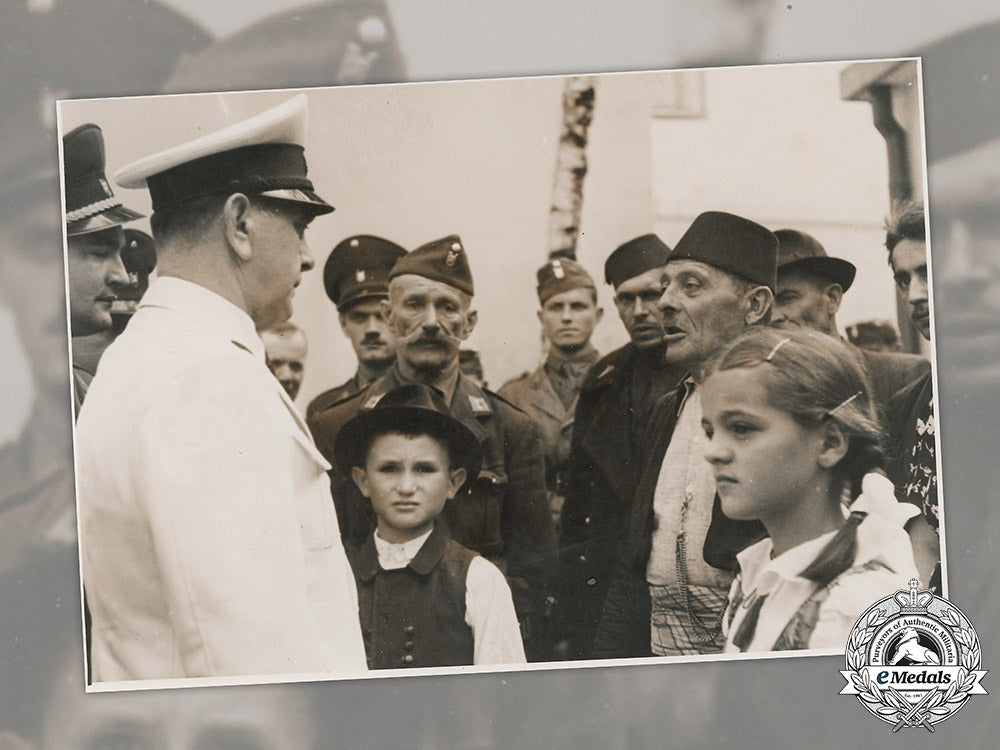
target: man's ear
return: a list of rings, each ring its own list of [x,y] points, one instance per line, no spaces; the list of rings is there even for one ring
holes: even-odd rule
[[[841,304],[844,292],[840,284],[829,284],[824,293],[827,301],[827,310],[831,316],[837,313]]]
[[[453,499],[466,480],[467,476],[467,470],[461,467],[456,469],[451,470],[450,474],[451,484],[448,495],[449,499]]]
[[[749,306],[746,316],[746,321],[747,325],[754,325],[763,320],[767,316],[771,309],[773,304],[774,298],[773,292],[766,286],[759,286],[750,291],[747,296]]]
[[[466,319],[463,336],[462,334],[461,340],[466,340],[472,333],[478,321],[478,311],[470,309],[466,314]]]
[[[845,456],[849,446],[849,441],[840,425],[833,419],[826,419],[823,425],[822,443],[818,461],[821,467],[830,469],[837,465]]]
[[[536,311],[536,315],[540,324],[544,322],[543,320],[544,310],[540,309]]]
[[[357,485],[363,496],[370,499],[370,490],[366,470],[358,465],[351,468],[351,475],[356,485]]]
[[[603,307],[597,307],[596,312],[596,323],[600,323],[603,317],[604,311]]]
[[[228,197],[223,207],[223,216],[225,237],[232,250],[240,260],[246,262],[252,257],[252,235],[254,228],[254,218],[252,214],[252,205],[248,197],[241,193],[234,193]]]
[[[392,313],[393,309],[388,299],[381,299],[379,303],[381,315],[387,324],[391,325],[393,321],[392,318]]]

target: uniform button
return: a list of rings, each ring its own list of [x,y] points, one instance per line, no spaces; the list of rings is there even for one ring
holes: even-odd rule
[[[587,557],[584,555],[580,555],[578,559],[580,563],[586,563],[587,561]]]
[[[411,664],[414,660],[414,658],[412,654],[407,654],[401,658],[405,665],[406,664]]]
[[[585,517],[584,521],[585,525],[590,525],[591,523],[591,518],[588,516],[589,517]]]
[[[412,651],[414,644],[412,641],[406,641],[404,644],[404,649],[407,651]]]
[[[592,577],[588,579],[587,579],[586,583],[587,585],[592,587],[596,585],[597,583],[597,579]]]
[[[404,628],[404,634],[408,635],[412,635],[413,634],[415,630],[414,626],[410,625],[409,625],[405,627]]]

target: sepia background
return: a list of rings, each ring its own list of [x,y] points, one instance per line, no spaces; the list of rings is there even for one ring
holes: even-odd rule
[[[1000,163],[1000,12],[992,2],[911,0],[780,3],[764,0],[656,0],[610,3],[599,0],[426,0],[349,0],[312,2],[3,0],[0,165],[0,447],[0,747],[152,746],[151,734],[209,738],[220,747],[572,747],[715,746],[725,743],[746,747],[865,746],[883,742],[889,730],[849,698],[839,696],[841,659],[816,658],[222,689],[84,696],[81,676],[79,591],[73,508],[67,351],[53,108],[55,98],[559,73],[594,72],[923,54],[944,485],[947,502],[949,595],[979,629],[988,670],[1000,616],[993,576],[999,470],[993,447],[1000,359],[1000,228],[997,185]],[[617,240],[655,227],[671,245],[694,206],[686,186],[697,174],[668,174],[679,141],[654,135],[665,127],[696,127],[695,121],[654,117],[635,155],[603,183],[652,195],[642,204],[584,193],[593,239],[582,238],[578,254],[595,268]],[[919,728],[898,739],[917,747],[957,744],[989,746],[1000,724],[996,701],[983,696],[930,735]],[[813,189],[834,191],[834,206],[860,210],[852,219],[873,236],[888,207],[886,184],[871,186],[878,206],[824,174]],[[838,102],[866,135],[847,145],[871,160],[869,173],[884,181],[885,154],[864,104]],[[464,227],[462,206],[447,200],[440,208],[448,226],[403,225],[396,240],[411,245]],[[537,361],[537,348],[509,361],[490,355],[486,335],[472,343],[484,349],[488,377],[494,384]],[[818,213],[811,227],[834,255],[854,252],[844,235],[823,234],[837,217]],[[329,310],[315,276],[297,299],[299,309]],[[331,202],[348,205],[352,177],[333,173]],[[545,219],[512,210],[496,220],[522,229]],[[752,194],[738,181],[727,201],[763,201],[773,187]],[[310,337],[333,348],[337,335],[332,315]],[[319,262],[340,233],[331,228],[329,237],[310,236]],[[484,114],[471,105],[451,122],[481,126]],[[363,227],[329,220],[332,228],[377,232],[373,207]],[[748,203],[765,224],[793,216]],[[537,212],[549,199],[541,187],[524,205]],[[602,323],[601,349],[613,347],[611,318]],[[557,113],[540,106],[529,115],[558,125]],[[709,119],[718,113],[706,79],[704,110]],[[489,304],[489,281],[477,272],[482,307]],[[380,186],[408,210],[406,191]],[[307,379],[303,400],[324,385]],[[539,146],[539,169],[552,162]],[[513,137],[488,128],[483,138]],[[532,306],[530,273],[522,271]],[[316,354],[337,361],[335,349]]]

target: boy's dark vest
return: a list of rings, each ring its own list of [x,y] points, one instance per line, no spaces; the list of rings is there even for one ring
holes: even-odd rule
[[[358,586],[360,621],[369,669],[473,665],[474,643],[472,629],[465,623],[466,581],[469,565],[476,554],[450,539],[436,526],[408,567],[388,571],[380,568],[373,537],[369,536],[365,543],[351,551],[350,558]]]

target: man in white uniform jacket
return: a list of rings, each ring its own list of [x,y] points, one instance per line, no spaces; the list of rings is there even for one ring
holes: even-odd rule
[[[302,234],[313,217],[334,210],[313,192],[303,153],[307,99],[300,95],[275,109],[129,165],[115,177],[123,188],[148,187],[153,201],[152,229],[158,246],[158,273],[126,330],[105,353],[77,425],[77,450],[82,572],[92,621],[91,672],[94,682],[289,673],[353,674],[365,669],[355,585],[341,542],[327,476],[328,464],[316,450],[302,418],[266,366],[263,343],[255,331],[290,318],[292,296],[303,272],[314,266]]]

